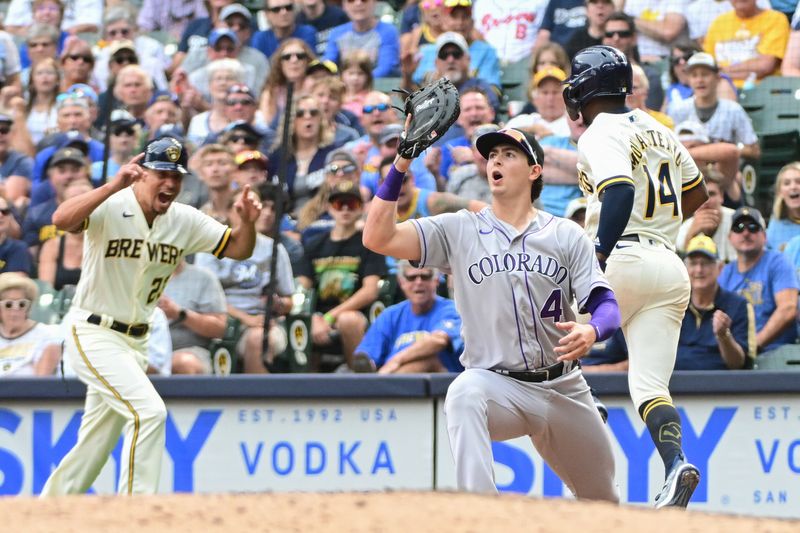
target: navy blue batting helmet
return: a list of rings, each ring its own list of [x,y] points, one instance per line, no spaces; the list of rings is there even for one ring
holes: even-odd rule
[[[188,156],[184,147],[178,140],[172,137],[166,136],[150,141],[145,148],[145,156],[141,164],[143,167],[159,171],[176,171],[184,174],[188,173],[187,167],[188,163]]]
[[[584,49],[577,53],[572,61],[570,78],[564,82],[563,97],[571,118],[576,120],[580,111],[590,99],[601,96],[624,96],[630,94],[632,90],[632,70],[631,65],[624,53],[614,47],[603,45],[596,45]]]

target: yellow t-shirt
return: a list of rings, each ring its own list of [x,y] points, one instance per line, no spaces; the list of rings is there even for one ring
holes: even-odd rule
[[[703,44],[705,51],[713,55],[717,62],[718,66],[723,67],[755,58],[759,54],[768,55],[783,59],[787,45],[790,31],[787,18],[780,12],[773,10],[765,10],[755,16],[747,19],[741,19],[732,11],[720,15],[711,23]],[[737,88],[741,88],[745,80],[738,79],[733,81]],[[780,74],[780,69],[776,68],[775,74]]]
[[[646,109],[648,114],[670,130],[673,130],[675,125],[673,119],[666,114],[652,109]]]

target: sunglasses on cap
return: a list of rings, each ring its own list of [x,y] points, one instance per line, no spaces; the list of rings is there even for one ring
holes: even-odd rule
[[[732,226],[731,230],[735,233],[739,234],[744,232],[746,230],[750,233],[754,234],[760,232],[762,228],[758,223],[752,222],[747,223],[743,222],[740,222]]]
[[[498,132],[511,137],[516,140],[523,145],[530,156],[533,160],[533,164],[539,164],[538,159],[537,153],[530,144],[525,135],[518,131],[512,128],[508,128],[504,129],[498,130]]]
[[[252,95],[252,91],[248,86],[241,84],[234,84],[229,87],[227,91],[228,94],[237,94],[235,93]]]
[[[386,103],[381,103],[376,105],[367,105],[363,106],[362,111],[365,114],[370,114],[376,110],[381,112],[386,111],[392,107]]]
[[[422,281],[427,282],[432,280],[434,276],[432,272],[426,272],[428,273],[408,274],[410,275],[403,274],[404,279],[411,282],[414,282],[418,280]]]
[[[235,106],[239,105],[244,106],[250,106],[256,103],[251,99],[229,99],[225,101],[226,105],[231,106]]]
[[[80,92],[71,92],[67,93],[61,93],[56,97],[56,101],[57,105],[65,105],[69,103],[73,103],[87,107],[88,105],[88,96]]]
[[[358,198],[351,196],[340,196],[332,199],[330,201],[331,206],[334,210],[339,211],[343,210],[345,206],[351,211],[358,209],[360,209],[362,205],[362,201]]]
[[[292,52],[288,53],[285,53],[280,56],[281,61],[288,61],[293,58],[300,61],[304,61],[309,59],[309,55],[305,52]]]
[[[30,308],[31,304],[31,300],[25,299],[6,299],[4,300],[0,300],[0,307],[9,310],[26,310]]]
[[[605,38],[612,38],[616,36],[620,38],[629,38],[633,36],[633,31],[629,30],[617,30],[615,31],[606,31],[604,34]]]
[[[357,170],[357,166],[349,163],[344,165],[331,164],[326,167],[326,172],[330,173],[335,175],[340,172],[346,174],[354,172]]]
[[[437,56],[439,60],[446,60],[451,57],[457,60],[464,58],[464,51],[459,48],[452,48],[450,49],[444,49],[440,50]]]
[[[285,4],[283,5],[270,7],[266,8],[268,12],[273,13],[278,13],[282,11],[291,12],[294,10],[294,5],[290,3],[291,4]]]

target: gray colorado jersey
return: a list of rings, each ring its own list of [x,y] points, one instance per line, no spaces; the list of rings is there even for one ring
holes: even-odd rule
[[[477,213],[465,211],[412,220],[420,238],[421,255],[420,266],[436,267],[453,274],[457,309],[463,321],[462,333],[466,346],[460,360],[465,368],[505,369],[515,371],[531,370],[557,363],[554,348],[566,333],[556,328],[555,323],[575,320],[571,305],[574,296],[581,311],[594,287],[610,288],[599,266],[593,245],[580,226],[571,221],[541,211],[523,232],[496,218],[490,206]]]

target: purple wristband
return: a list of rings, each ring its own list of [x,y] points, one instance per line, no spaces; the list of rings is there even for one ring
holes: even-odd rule
[[[596,290],[591,294],[586,306],[591,313],[591,319],[588,324],[594,327],[597,336],[596,341],[602,341],[608,339],[620,326],[621,318],[618,305],[612,291],[601,287],[600,290]]]
[[[392,164],[385,179],[376,192],[376,196],[386,201],[394,202],[399,198],[400,190],[402,186],[405,173],[398,171],[394,165]]]

